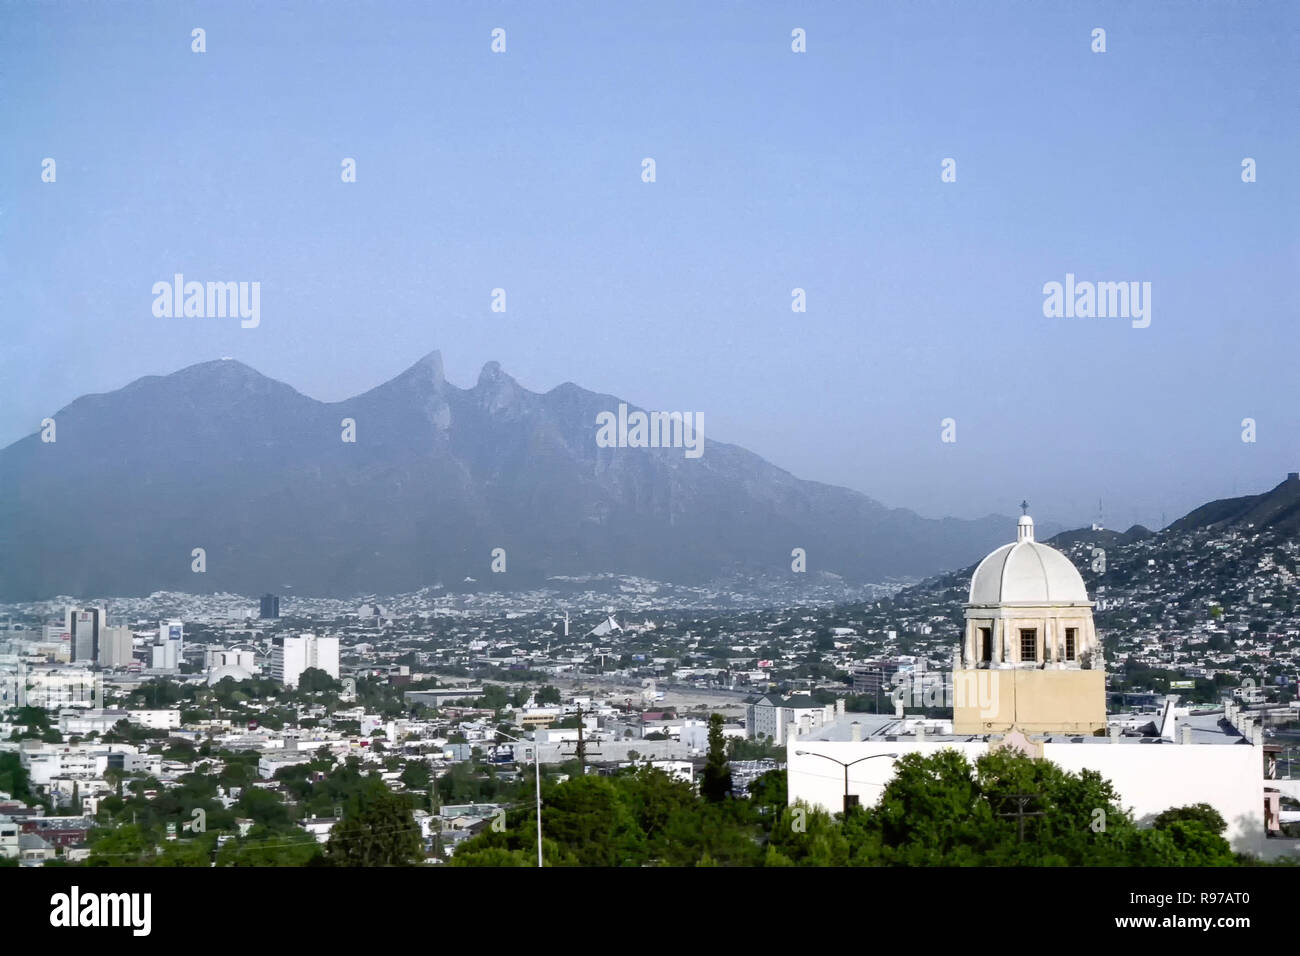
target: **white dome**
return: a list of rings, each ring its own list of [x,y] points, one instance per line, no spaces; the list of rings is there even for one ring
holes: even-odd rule
[[[1057,604],[1088,603],[1089,599],[1083,579],[1071,561],[1059,551],[1033,540],[1033,520],[1025,516],[1018,521],[1018,542],[1000,547],[985,558],[975,570],[970,586],[969,603],[980,605],[1015,604]]]
[[[253,675],[246,669],[235,665],[226,665],[213,668],[209,671],[207,678],[207,686],[214,686],[226,677],[230,677],[239,682],[252,679]]]

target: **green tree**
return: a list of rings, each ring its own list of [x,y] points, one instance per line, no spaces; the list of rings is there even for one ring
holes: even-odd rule
[[[416,790],[426,790],[430,788],[432,780],[430,768],[428,764],[422,760],[409,760],[406,764],[399,778],[402,783],[409,789]]]
[[[307,667],[299,677],[297,688],[298,694],[312,694],[318,692],[331,692],[338,693],[341,689],[341,683],[333,678],[324,670],[314,667]]]
[[[30,788],[30,777],[28,772],[22,765],[19,755],[15,752],[0,752],[0,792],[5,792],[24,802],[35,802],[35,795]]]
[[[90,836],[91,850],[86,865],[108,867],[138,866],[149,862],[156,846],[156,835],[143,825],[127,824],[111,830],[94,831]]]
[[[557,787],[543,799],[543,834],[566,848],[578,866],[606,866],[639,865],[646,860],[644,835],[613,779],[596,776],[579,776]]]
[[[255,825],[245,838],[230,841],[218,851],[216,861],[218,867],[290,867],[314,865],[324,861],[324,856],[320,845],[314,836],[296,828],[288,831],[278,831]]]
[[[536,860],[523,850],[511,850],[503,847],[484,846],[473,848],[460,848],[453,858],[453,865],[465,867],[526,867],[535,865]]]
[[[238,816],[250,818],[257,824],[272,827],[284,827],[292,823],[289,809],[279,794],[273,791],[258,787],[245,787],[235,808]]]
[[[711,802],[720,802],[730,795],[732,788],[732,780],[723,733],[723,716],[714,712],[710,717],[708,734],[709,748],[700,786],[702,797]]]
[[[1221,814],[1209,804],[1201,803],[1187,806],[1168,809],[1157,815],[1152,822],[1153,829],[1168,829],[1171,824],[1177,821],[1185,821],[1197,823],[1213,833],[1221,835],[1226,829],[1227,825]]]
[[[423,857],[423,847],[420,832],[406,800],[391,791],[378,778],[368,778],[365,784],[353,797],[342,820],[333,826],[327,846],[326,854],[330,863],[339,866],[401,866],[415,863]]]

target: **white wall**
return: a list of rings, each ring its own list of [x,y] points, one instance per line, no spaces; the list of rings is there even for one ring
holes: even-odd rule
[[[328,637],[320,636],[310,642],[306,666],[318,668],[336,680],[340,677],[339,656],[339,639],[335,637]]]
[[[1057,744],[1045,744],[1044,757],[1073,773],[1085,768],[1096,770],[1113,783],[1124,804],[1140,823],[1170,807],[1205,802],[1215,807],[1229,824],[1225,836],[1236,851],[1257,852],[1264,834],[1263,801],[1263,766],[1261,748],[1245,745],[1153,745],[1133,744],[1099,745]]]

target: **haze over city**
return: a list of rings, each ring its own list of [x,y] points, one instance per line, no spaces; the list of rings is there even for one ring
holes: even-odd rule
[[[1295,26],[1283,4],[1166,5],[916,4],[798,10],[810,53],[790,55],[791,13],[775,5],[665,3],[654,8],[565,4],[509,7],[509,54],[482,55],[504,9],[394,3],[366,9],[326,2],[308,19],[278,8],[9,5],[0,11],[6,151],[0,159],[0,307],[5,317],[0,444],[15,442],[74,399],[228,354],[314,398],[334,402],[385,382],[432,349],[442,350],[449,382],[470,388],[484,362],[496,360],[525,387],[542,393],[567,381],[641,405],[701,412],[711,438],[743,446],[803,478],[839,484],[929,517],[1011,514],[1026,496],[1040,521],[1078,527],[1095,519],[1100,498],[1107,527],[1157,526],[1210,499],[1267,490],[1300,459],[1300,415],[1295,406],[1296,124],[1283,122],[1300,75]],[[153,316],[151,286],[181,272],[197,280],[261,282],[261,322]],[[1081,280],[1151,283],[1149,327],[1120,318],[1045,318],[1043,286],[1072,274]],[[205,55],[156,36],[205,27]],[[1091,52],[1086,35],[1099,23],[1109,31],[1105,54]],[[57,184],[40,180],[44,157],[58,160]],[[356,183],[339,181],[343,158],[356,160]],[[807,312],[791,312],[792,289],[806,290]],[[941,420],[952,417],[957,441],[941,443]],[[1257,421],[1257,442],[1241,441],[1245,417]],[[506,312],[490,309],[496,288],[509,293]],[[1257,181],[1242,182],[1245,157],[1257,163]],[[641,180],[645,157],[656,160],[655,182]],[[946,158],[955,160],[956,182],[940,181]]]

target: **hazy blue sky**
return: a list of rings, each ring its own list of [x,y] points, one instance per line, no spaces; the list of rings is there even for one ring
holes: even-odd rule
[[[1110,527],[1170,519],[1209,498],[1267,489],[1300,465],[1297,199],[1300,3],[997,3],[530,2],[115,4],[8,2],[0,10],[0,446],[20,438],[75,397],[227,354],[324,401],[369,389],[438,347],[451,382],[469,387],[489,359],[538,392],[569,381],[652,408],[702,411],[708,438],[740,443],[801,476],[844,485],[927,515],[1009,513],[1027,496],[1040,519],[1083,523],[1104,496]],[[190,279],[261,281],[261,327],[242,330],[237,319],[154,319],[151,286],[178,271]],[[1044,318],[1042,286],[1070,272],[1082,279],[1152,282],[1152,321]],[[342,158],[358,160],[358,183],[340,182]],[[790,290],[807,289],[808,313],[791,313]],[[1245,416],[1258,419],[1258,443],[1239,440]],[[942,418],[957,419],[957,443],[940,443]],[[489,311],[492,288],[507,289],[508,312]],[[807,30],[807,54],[790,52],[792,28]],[[492,28],[507,29],[507,53],[490,52]],[[207,53],[191,53],[191,28],[207,30]],[[957,159],[957,183],[939,182],[944,157]],[[1242,158],[1258,161],[1258,183],[1241,182]],[[57,183],[41,183],[42,158],[57,159]],[[657,160],[657,183],[641,182],[641,158]],[[1090,51],[1092,28],[1107,30],[1107,53]]]

